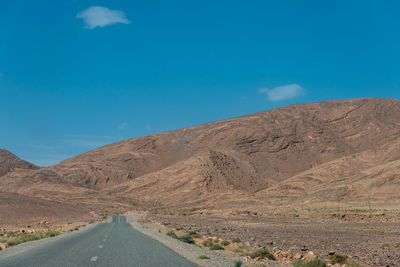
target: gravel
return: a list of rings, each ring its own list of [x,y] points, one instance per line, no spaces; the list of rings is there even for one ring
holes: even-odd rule
[[[133,228],[163,244],[190,261],[195,263],[200,266],[209,267],[221,267],[234,266],[234,259],[228,258],[221,254],[224,252],[216,251],[211,251],[203,247],[199,247],[179,241],[164,234],[145,227],[139,222],[143,217],[143,213],[130,211],[125,214],[129,223],[131,224]],[[267,263],[256,262],[252,263],[248,263],[244,262],[242,266],[290,266],[288,265],[277,262]],[[211,259],[198,259],[198,255],[206,255]]]

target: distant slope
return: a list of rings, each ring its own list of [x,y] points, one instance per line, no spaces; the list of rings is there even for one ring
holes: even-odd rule
[[[392,99],[372,99],[363,99],[328,101],[317,103],[294,105],[231,119],[159,134],[132,139],[109,145],[67,160],[54,167],[54,170],[70,183],[101,189],[134,179],[141,176],[166,168],[180,161],[196,156],[206,156],[209,160],[204,167],[205,176],[212,178],[208,184],[210,188],[224,180],[230,185],[254,192],[262,190],[273,184],[284,180],[313,167],[351,154],[377,148],[384,144],[390,143],[400,138],[400,102]]]
[[[18,168],[25,169],[37,169],[40,168],[36,166],[19,158],[13,154],[6,150],[2,149],[0,149],[0,177]]]
[[[366,98],[293,105],[203,125],[131,139],[108,145],[64,161],[52,167],[26,172],[13,172],[4,177],[0,189],[51,199],[62,199],[82,203],[105,203],[115,205],[166,205],[180,207],[205,207],[210,208],[229,207],[220,203],[238,201],[242,203],[259,202],[268,205],[293,205],[301,203],[312,205],[342,201],[365,204],[367,197],[381,203],[388,195],[392,200],[389,205],[400,201],[399,180],[400,170],[397,166],[400,159],[400,102],[393,99]]]

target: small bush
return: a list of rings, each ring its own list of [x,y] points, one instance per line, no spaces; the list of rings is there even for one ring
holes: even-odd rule
[[[173,238],[178,239],[178,236],[173,232],[175,231],[170,231],[165,234]]]
[[[234,243],[238,243],[241,242],[240,238],[236,238],[238,237],[232,239],[233,244]]]
[[[221,245],[226,246],[227,246],[231,243],[229,241],[225,240],[221,242]]]
[[[233,248],[232,252],[233,251],[235,253],[240,253],[243,251],[239,248]]]
[[[1,252],[2,248],[0,245],[0,250]]]
[[[208,256],[204,255],[200,255],[196,258],[201,259],[210,259]]]
[[[353,259],[350,259],[346,260],[346,265],[349,267],[363,267],[363,265],[357,261]]]
[[[235,260],[234,263],[234,267],[241,267],[243,262],[240,260]]]
[[[61,234],[61,232],[59,231],[50,231],[50,230],[44,233],[45,237],[53,237]]]
[[[219,243],[220,240],[217,238],[215,239],[213,239],[214,244],[215,243]]]
[[[214,244],[213,243],[211,239],[206,239],[208,240],[204,240],[202,243],[204,247],[210,247]]]
[[[78,226],[74,228],[75,231],[79,230],[79,227]]]
[[[184,229],[181,227],[176,227],[175,229],[178,231],[179,231]]]
[[[292,264],[296,267],[327,267],[327,264],[322,260],[317,258],[309,261],[307,261],[306,262],[299,260],[297,260]]]
[[[258,249],[253,252],[251,253],[250,254],[249,256],[254,259],[255,258],[259,257],[260,258],[268,258],[270,260],[276,260],[274,256],[269,251],[265,249]]]
[[[179,240],[186,243],[194,244],[195,242],[191,236],[189,235],[182,235],[184,236],[179,236],[178,239]]]
[[[9,241],[7,243],[8,246],[14,246],[19,244],[22,242],[19,240],[15,240],[17,239]]]
[[[334,255],[330,255],[330,259],[332,263],[333,264],[337,264],[337,263],[341,264],[345,264],[345,263],[347,259],[347,257],[339,254],[332,254]]]
[[[197,231],[196,230],[192,230],[187,233],[190,235],[196,235],[197,233]]]
[[[381,246],[381,248],[385,249],[390,247],[391,246],[387,243],[383,243]]]
[[[211,245],[210,250],[224,250],[224,249],[220,244],[216,243],[215,243]]]

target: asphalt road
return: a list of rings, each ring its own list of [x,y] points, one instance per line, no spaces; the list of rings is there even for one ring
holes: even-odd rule
[[[55,267],[72,266],[76,267],[81,266],[138,266],[142,267],[153,266],[169,266],[173,267],[182,266],[196,266],[160,243],[141,233],[132,228],[124,216],[114,215],[111,223],[101,223],[73,234],[67,234],[59,239],[43,241],[36,244],[33,242],[25,247],[21,245],[11,248],[7,255],[7,250],[0,252],[0,267],[21,267],[30,266],[45,267],[50,266]]]

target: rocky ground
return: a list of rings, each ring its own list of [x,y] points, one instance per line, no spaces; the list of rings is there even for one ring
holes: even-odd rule
[[[329,254],[334,253],[344,255],[367,266],[400,266],[400,222],[399,224],[400,214],[395,212],[385,213],[381,212],[363,213],[341,212],[329,214],[283,214],[271,216],[262,216],[251,214],[247,214],[231,216],[205,215],[188,215],[184,216],[151,214],[147,216],[148,220],[155,224],[166,225],[171,228],[180,229],[184,232],[196,229],[200,235],[215,237],[226,240],[238,238],[247,245],[253,247],[264,247],[273,252],[282,260],[290,261],[299,256],[303,257],[311,251],[318,257],[329,262]]]

